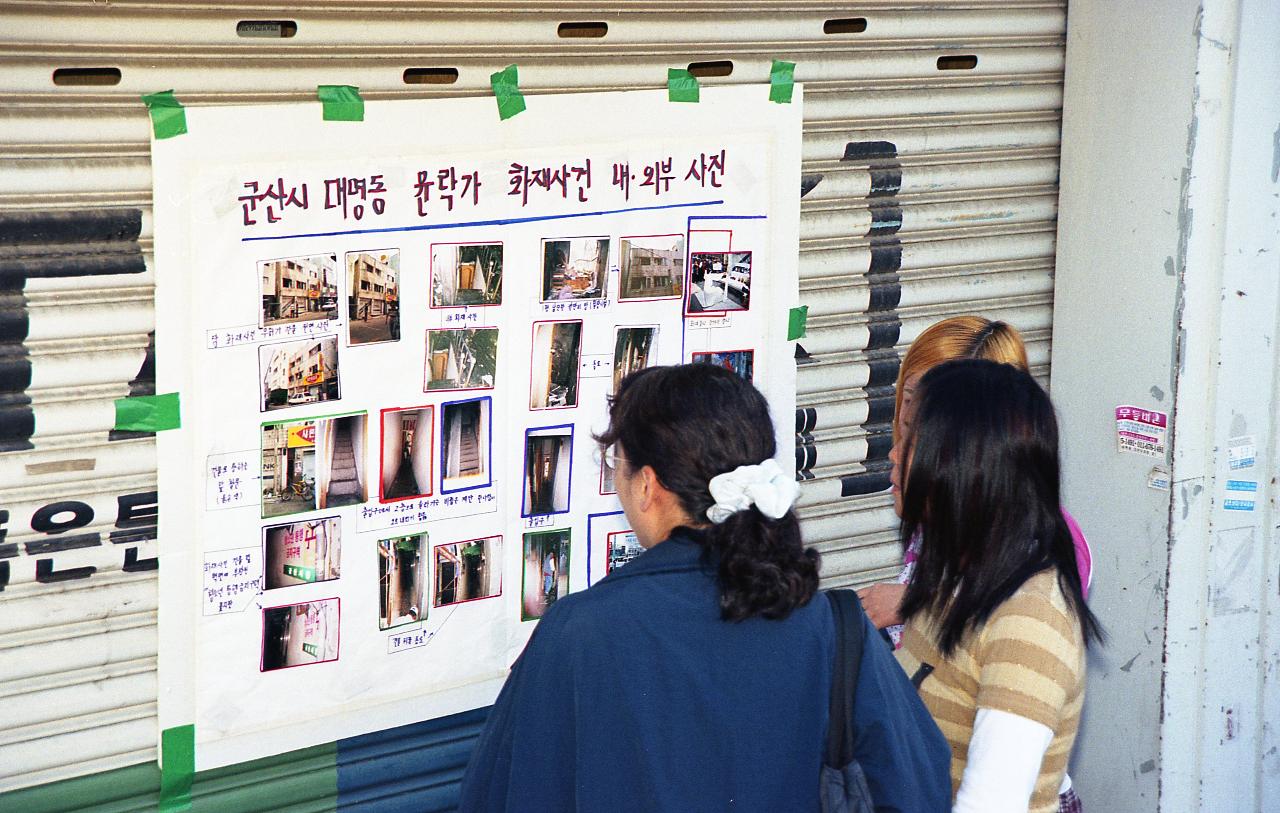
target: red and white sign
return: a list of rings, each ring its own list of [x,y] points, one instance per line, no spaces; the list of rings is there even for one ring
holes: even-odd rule
[[[1135,406],[1123,405],[1115,409],[1118,452],[1138,454],[1163,459],[1166,453],[1166,443],[1168,415],[1164,413]]]

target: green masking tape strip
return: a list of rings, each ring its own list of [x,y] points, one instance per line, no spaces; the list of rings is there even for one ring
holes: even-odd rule
[[[190,724],[166,729],[162,732],[161,745],[161,778],[160,799],[158,809],[161,813],[189,810],[191,806],[191,790],[194,771],[194,725]]]
[[[152,121],[154,137],[158,140],[170,138],[188,132],[185,117],[185,111],[181,104],[175,98],[172,90],[150,94],[145,94],[140,97],[147,107]]]
[[[668,97],[670,102],[699,102],[699,86],[697,78],[688,70],[682,69],[668,68]]]
[[[355,86],[335,85],[318,85],[317,94],[323,106],[323,121],[364,121],[364,101],[359,94],[359,88]]]
[[[506,120],[526,110],[526,103],[518,85],[518,69],[516,64],[511,64],[501,71],[491,74],[491,86],[495,95],[501,120]]]
[[[114,428],[118,430],[154,432],[180,428],[180,400],[178,392],[159,395],[123,398],[115,400],[116,420]]]
[[[806,336],[808,306],[804,305],[789,310],[787,341],[792,341]]]
[[[787,104],[791,103],[794,89],[794,77],[795,63],[773,60],[770,76],[770,89],[769,98],[771,102]]]

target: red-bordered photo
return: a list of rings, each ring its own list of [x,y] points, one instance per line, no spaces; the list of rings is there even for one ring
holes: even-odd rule
[[[427,330],[424,372],[424,392],[440,392],[483,389],[493,389],[496,379],[499,331],[497,327],[465,327]]]
[[[531,410],[559,409],[572,408],[578,406],[583,324],[582,320],[534,322],[531,355],[529,405]]]
[[[388,503],[428,496],[434,493],[434,462],[435,408],[432,404],[415,407],[387,408],[381,410],[380,431],[380,457],[379,502]]]
[[[542,240],[542,282],[540,290],[540,301],[547,302],[603,298],[609,274],[609,236],[586,236],[581,237],[546,238]]]
[[[264,570],[262,588],[266,591],[304,584],[334,580],[340,578],[341,546],[341,517],[335,515],[266,526],[262,529]]]
[[[750,293],[752,273],[752,252],[689,252],[689,274],[686,285],[685,316],[723,315],[732,312],[749,310],[750,304]]]
[[[619,238],[619,288],[617,298],[620,303],[641,302],[680,298],[683,294],[686,274],[685,239],[682,234],[624,236]]]
[[[624,565],[644,552],[634,531],[630,529],[606,533],[606,564],[605,571],[606,575],[616,568]]]
[[[707,363],[723,367],[738,375],[748,382],[753,382],[754,366],[754,349],[736,349],[699,352],[692,352],[691,357],[691,363]]]
[[[262,610],[262,639],[260,671],[265,672],[335,661],[339,659],[341,608],[338,596],[299,603],[269,607]]]
[[[503,256],[504,247],[501,241],[462,243],[432,243],[430,256],[431,272],[431,292],[428,306],[433,309],[442,308],[485,307],[501,305],[502,299]]]
[[[433,605],[437,608],[497,597],[502,594],[502,557],[503,535],[486,537],[435,546],[435,585]]]

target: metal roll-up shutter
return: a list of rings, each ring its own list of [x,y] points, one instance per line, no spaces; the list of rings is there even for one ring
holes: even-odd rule
[[[156,570],[164,543],[155,541],[155,451],[151,436],[113,432],[115,398],[153,392],[153,284],[148,118],[138,95],[173,88],[185,105],[314,100],[317,84],[355,84],[368,99],[488,94],[489,74],[515,61],[525,93],[662,87],[668,67],[691,67],[704,84],[767,82],[772,59],[793,60],[806,90],[801,236],[801,302],[809,305],[808,335],[799,342],[797,436],[804,532],[823,552],[828,585],[891,576],[901,558],[886,487],[892,388],[902,350],[922,329],[943,316],[974,312],[1007,319],[1025,333],[1036,373],[1048,373],[1065,12],[1061,2],[867,2],[856,6],[751,0],[730,10],[713,0],[469,4],[407,0],[322,0],[293,4],[116,0],[109,2],[0,2],[0,281],[4,285],[0,338],[0,792],[155,760]],[[358,799],[420,798],[429,810],[444,804],[478,719],[463,714],[458,721],[404,729],[404,746],[359,744],[339,766],[399,759],[402,790],[381,794],[365,780]],[[290,779],[272,764],[243,768],[256,785],[284,788]],[[130,788],[138,800],[153,792],[135,770]],[[235,785],[223,771],[204,790]]]

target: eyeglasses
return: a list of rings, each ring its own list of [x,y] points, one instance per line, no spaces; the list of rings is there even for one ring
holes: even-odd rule
[[[608,468],[616,471],[618,468],[618,461],[626,461],[626,458],[616,453],[614,445],[603,447],[598,447],[593,454],[593,460],[598,465],[602,464]]]

